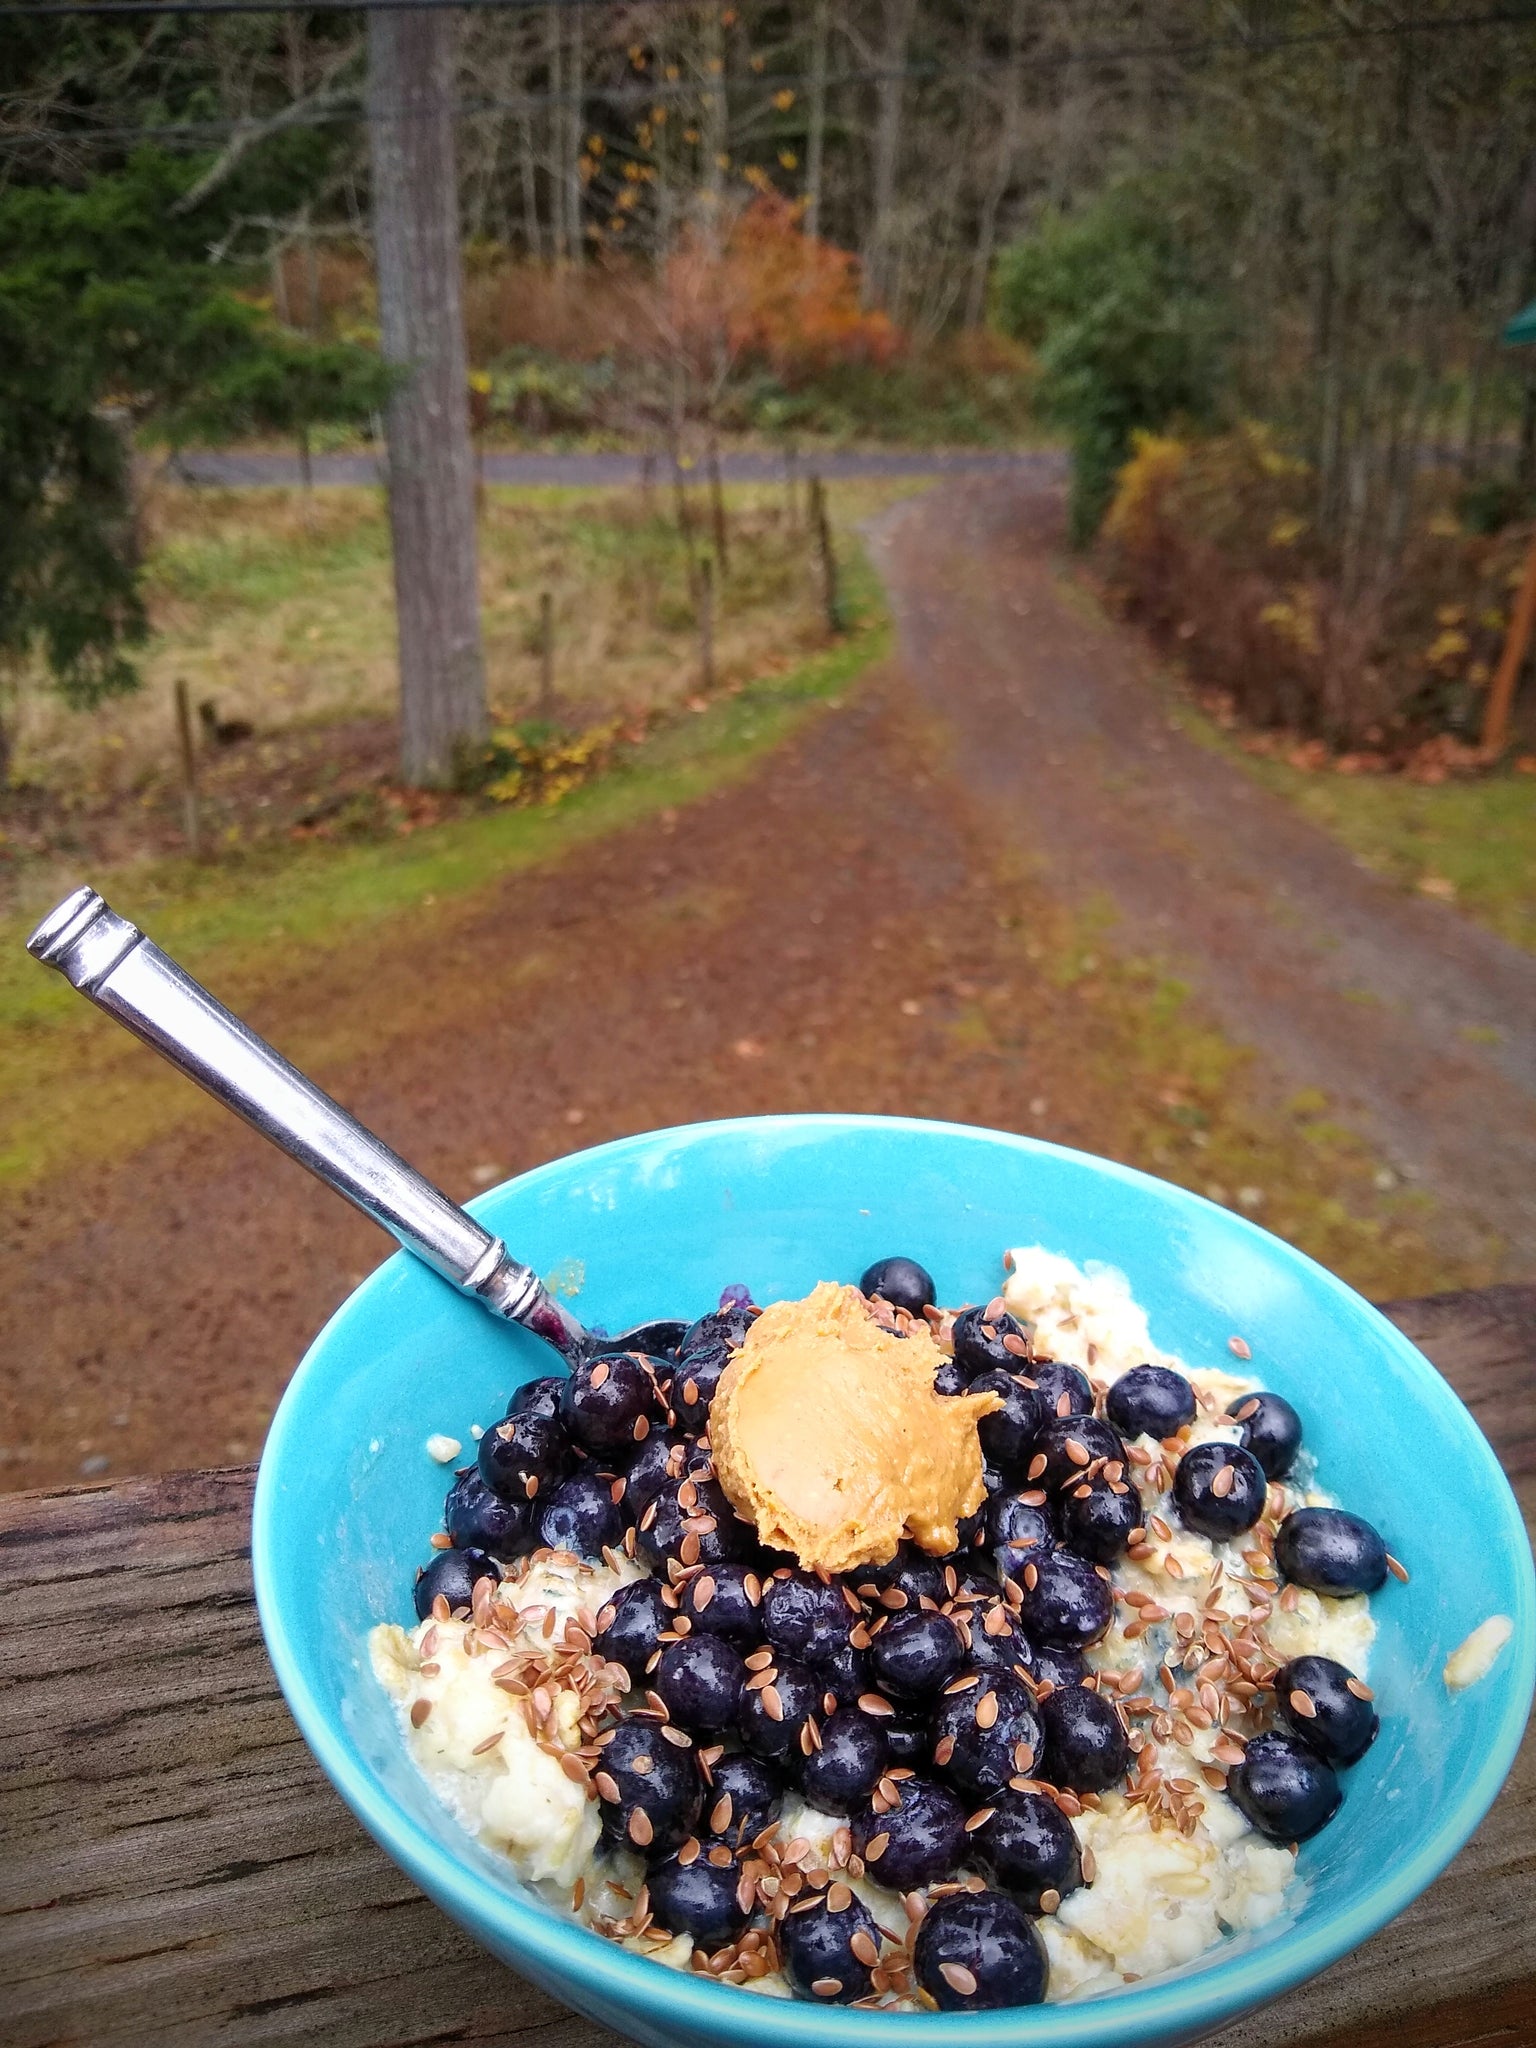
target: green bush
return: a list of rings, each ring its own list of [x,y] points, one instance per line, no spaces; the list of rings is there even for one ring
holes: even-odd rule
[[[1004,249],[994,279],[994,315],[1005,333],[1037,350],[1040,374],[1035,396],[1042,414],[1067,430],[1073,451],[1071,529],[1074,545],[1086,545],[1097,531],[1113,495],[1116,474],[1130,454],[1133,435],[1183,421],[1202,424],[1214,418],[1223,381],[1226,323],[1219,296],[1198,273],[1166,204],[1148,187],[1115,185],[1077,213],[1046,215],[1033,232]]]

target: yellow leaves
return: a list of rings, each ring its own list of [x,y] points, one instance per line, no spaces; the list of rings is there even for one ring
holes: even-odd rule
[[[1295,514],[1283,514],[1273,522],[1268,535],[1270,545],[1283,548],[1292,546],[1307,531],[1309,522]]]
[[[1448,604],[1438,607],[1435,614],[1436,622],[1443,627],[1455,627],[1463,624],[1466,616],[1466,607],[1461,604]]]
[[[723,171],[729,170],[731,166],[731,156],[726,152],[718,152],[715,159],[716,167]]]
[[[787,112],[794,104],[796,95],[792,89],[784,88],[774,93],[772,97],[772,103],[779,112]]]
[[[1315,658],[1322,650],[1316,593],[1304,585],[1293,585],[1287,596],[1263,606],[1258,619],[1280,639],[1307,656]]]
[[[596,158],[600,158],[605,152],[605,141],[600,135],[592,134],[587,138],[586,145],[587,153]]]
[[[1174,437],[1138,431],[1133,437],[1133,456],[1120,470],[1115,496],[1104,523],[1107,538],[1133,544],[1149,522],[1156,519],[1161,500],[1188,467],[1191,445]]]
[[[641,168],[637,163],[630,161],[625,164],[623,172],[625,180],[632,183],[640,181],[642,173]]]
[[[791,150],[785,149],[778,152],[778,161],[782,168],[788,171],[794,171],[798,166],[799,159],[796,153]]]
[[[689,126],[684,129],[683,133],[685,142],[696,145],[700,139],[700,132],[697,127]]]
[[[1467,654],[1471,646],[1467,635],[1458,629],[1452,628],[1439,633],[1426,651],[1424,657],[1425,665],[1431,667],[1441,667]],[[1460,610],[1459,606],[1444,609]]]
[[[1425,523],[1425,532],[1434,538],[1451,539],[1459,537],[1461,530],[1460,522],[1448,511],[1440,511],[1431,516]]]
[[[588,778],[604,763],[623,730],[620,720],[597,724],[574,734],[550,733],[547,729],[521,725],[493,730],[485,756],[486,766],[496,771],[484,792],[497,803],[553,805]]]
[[[583,185],[590,184],[598,169],[596,161],[589,155],[583,154],[578,160],[578,173],[580,181]]]
[[[489,374],[483,370],[470,370],[467,380],[468,390],[480,396],[488,396],[492,389],[492,380]]]
[[[754,55],[749,59],[750,67],[754,73],[761,73],[765,67],[765,58],[760,55]]]

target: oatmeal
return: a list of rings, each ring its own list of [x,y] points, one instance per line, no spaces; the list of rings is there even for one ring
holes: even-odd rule
[[[1023,1246],[1005,1254],[1003,1291],[986,1305],[942,1311],[921,1266],[900,1258],[764,1318],[764,1339],[808,1313],[824,1350],[847,1322],[858,1361],[842,1408],[790,1342],[745,1344],[759,1314],[735,1289],[665,1357],[605,1355],[519,1390],[506,1419],[479,1434],[477,1462],[457,1473],[432,1561],[417,1580],[417,1627],[375,1629],[371,1655],[420,1770],[458,1821],[552,1903],[632,1952],[760,1994],[910,2011],[1086,1999],[1187,1964],[1285,1912],[1299,1843],[1328,1822],[1342,1798],[1341,1776],[1373,1740],[1370,1593],[1401,1569],[1373,1530],[1323,1492],[1295,1408],[1249,1374],[1246,1342],[1191,1362],[1158,1348],[1122,1274]],[[953,1546],[934,1556],[899,1531],[941,1544],[922,1446],[902,1433],[932,1411],[947,1470],[966,1473]],[[816,1516],[785,1512],[801,1438],[815,1470]],[[887,1460],[871,1470],[824,1455],[839,1431]],[[751,1356],[757,1399],[731,1408],[733,1360]],[[713,1462],[709,1419],[719,1389],[724,1479]],[[810,1523],[835,1533],[836,1571]],[[882,1368],[903,1397],[880,1409]],[[767,1527],[802,1555],[764,1548]],[[778,1435],[751,1441],[765,1414]]]

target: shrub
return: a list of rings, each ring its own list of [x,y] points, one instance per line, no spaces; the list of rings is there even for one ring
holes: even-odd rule
[[[1434,732],[1473,738],[1480,723],[1481,697],[1498,657],[1530,530],[1510,525],[1489,536],[1468,528],[1447,504],[1426,507],[1410,533],[1400,569],[1393,579],[1346,600],[1310,519],[1316,484],[1309,466],[1288,454],[1263,425],[1249,422],[1204,440],[1142,434],[1121,474],[1103,530],[1103,556],[1110,592],[1164,644],[1177,648],[1195,681],[1224,693],[1244,720],[1352,748],[1409,745]]]
[[[1083,546],[1095,535],[1113,495],[1117,473],[1130,454],[1134,435],[1184,419],[1197,424],[1213,419],[1224,375],[1225,319],[1218,299],[1197,274],[1166,207],[1152,189],[1117,185],[1076,214],[1048,214],[1031,234],[1002,251],[994,283],[994,314],[1005,332],[1039,351],[1039,409],[1066,430],[1072,443],[1073,475],[1070,519],[1073,544]]]

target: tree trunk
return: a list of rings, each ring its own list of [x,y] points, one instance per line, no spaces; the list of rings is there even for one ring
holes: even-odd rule
[[[563,39],[562,8],[552,4],[547,11],[548,71],[550,101],[548,170],[551,186],[551,206],[554,253],[557,264],[565,262],[569,253],[566,211],[567,190],[564,175],[565,110],[563,103]]]
[[[389,499],[399,640],[403,778],[411,785],[448,783],[463,749],[485,737],[487,717],[478,596],[473,463],[469,432],[452,113],[455,18],[442,8],[374,11],[369,16],[369,102],[374,226],[382,353],[402,373],[388,404]]]
[[[895,231],[895,210],[905,68],[916,0],[881,0],[882,34],[876,90],[876,119],[873,156],[873,211],[866,248],[865,297],[890,309]]]
[[[815,0],[812,36],[810,91],[808,115],[805,232],[812,238],[820,236],[825,132],[830,0]]]
[[[569,92],[571,97],[565,129],[566,146],[565,171],[567,194],[567,216],[571,261],[579,267],[584,261],[586,252],[582,216],[582,186],[579,166],[583,143],[583,91],[585,60],[584,33],[585,9],[579,5],[572,9],[572,30],[569,60]]]
[[[983,199],[976,246],[973,255],[963,323],[972,329],[981,325],[986,306],[986,292],[996,240],[997,216],[1012,177],[1018,148],[1022,93],[1022,43],[1024,20],[1024,0],[1011,0],[1009,18],[1009,61],[1004,90],[1002,118],[993,173]]]

